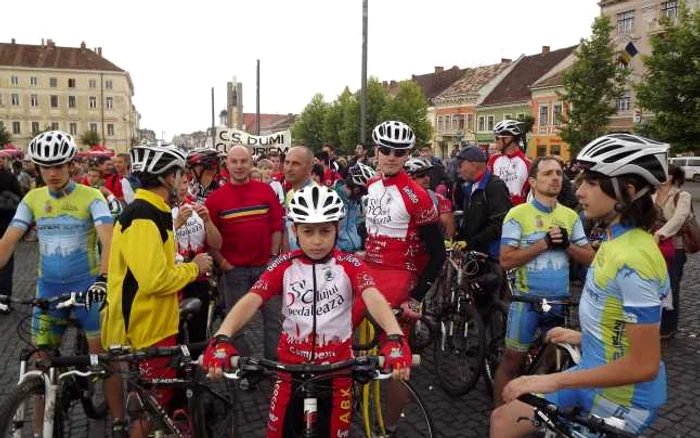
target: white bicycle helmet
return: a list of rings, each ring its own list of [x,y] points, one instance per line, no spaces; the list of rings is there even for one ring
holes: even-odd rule
[[[415,144],[415,135],[412,129],[405,123],[398,121],[385,121],[375,127],[372,133],[372,139],[376,146],[383,146],[394,149],[412,149]]]
[[[417,157],[413,157],[406,161],[404,168],[407,173],[412,175],[426,171],[432,168],[434,166],[429,161],[423,158]]]
[[[508,119],[497,123],[494,128],[492,133],[496,136],[518,136],[522,135],[521,122],[514,120],[508,120]]]
[[[642,178],[651,186],[657,187],[666,181],[668,168],[667,159],[668,144],[655,141],[646,138],[628,134],[609,134],[593,140],[580,151],[576,159],[578,163],[587,170],[598,173],[612,178],[627,175],[636,175]]]
[[[324,186],[315,186],[306,187],[294,193],[289,205],[289,210],[288,214],[294,223],[314,224],[340,221],[345,215],[345,207],[340,197],[336,192],[331,190]]]
[[[368,183],[368,181],[376,175],[376,171],[369,166],[359,162],[352,166],[348,170],[348,175],[351,182],[357,186],[366,187]]]
[[[28,148],[30,158],[33,163],[43,166],[55,166],[71,162],[76,154],[77,150],[73,137],[65,132],[59,131],[48,131],[38,135],[29,143]]]
[[[178,148],[172,145],[164,145],[159,144],[155,145],[142,145],[133,147],[130,152],[131,169],[132,173],[143,173],[155,175],[162,175],[175,167],[184,169],[186,164],[186,155]]]

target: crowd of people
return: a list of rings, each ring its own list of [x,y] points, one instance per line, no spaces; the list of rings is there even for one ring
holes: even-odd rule
[[[416,138],[410,126],[398,121],[382,122],[372,131],[372,147],[358,145],[352,159],[338,157],[330,144],[315,153],[303,145],[254,157],[246,146],[233,146],[225,153],[203,148],[186,153],[173,145],[143,144],[128,153],[81,163],[75,160],[77,148],[71,135],[56,131],[39,134],[29,145],[29,161],[0,172],[0,293],[12,292],[12,255],[19,241],[35,229],[41,246],[37,294],[42,297],[86,289],[86,308],[76,311],[94,352],[115,344],[140,348],[177,345],[179,332],[178,301],[191,297],[201,299],[203,312],[187,326],[190,342],[207,340],[208,277],[217,276],[227,316],[204,352],[203,363],[212,378],[220,376],[234,354],[249,355],[252,349],[241,330],[259,309],[263,317],[265,357],[287,363],[332,362],[352,357],[351,333],[368,312],[382,328],[381,351],[398,380],[410,378],[411,351],[407,341],[411,318],[418,317],[450,249],[483,252],[501,284],[487,286],[497,294],[506,280],[505,270],[515,270],[513,293],[552,299],[570,296],[569,284],[579,276],[584,283],[580,301],[581,332],[555,326],[527,303],[510,303],[504,359],[496,375],[491,433],[494,437],[523,436],[532,431],[532,423],[515,421],[533,410],[517,399],[524,393],[541,393],[560,407],[579,406],[587,412],[623,419],[627,431],[639,433],[650,425],[665,399],[665,372],[660,357],[660,339],[677,331],[681,279],[686,256],[680,231],[692,209],[690,195],[682,189],[683,171],[667,165],[667,145],[627,134],[610,134],[590,142],[577,156],[574,182],[566,174],[575,170],[553,155],[529,160],[521,149],[524,138],[519,121],[505,120],[494,126],[495,144],[486,151],[473,145],[456,151],[446,163],[433,156],[429,146],[414,152]],[[547,330],[547,340],[581,345],[582,363],[566,373],[515,378],[537,330]],[[270,437],[280,437],[301,426],[290,380],[280,373],[276,382],[267,429]],[[350,379],[335,377],[324,403],[330,411],[319,417],[324,436],[340,436],[349,429]],[[62,311],[55,311],[48,320],[35,316],[33,342],[44,347],[60,343]],[[118,372],[105,381],[105,394],[113,416],[115,433],[127,433]],[[385,421],[391,432],[402,410],[401,386],[394,382]],[[141,365],[142,372],[149,378],[176,376],[166,359],[153,359]],[[132,424],[131,437],[148,435],[148,419]],[[167,406],[173,391],[157,390],[158,401]],[[408,318],[397,321],[391,308],[400,308]]]

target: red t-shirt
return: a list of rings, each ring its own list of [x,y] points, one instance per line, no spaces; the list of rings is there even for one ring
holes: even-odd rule
[[[110,174],[105,179],[105,186],[115,197],[121,201],[123,201],[124,197],[122,183],[123,176],[118,174]]]
[[[268,262],[271,254],[271,236],[273,231],[283,231],[282,210],[279,201],[271,187],[266,183],[252,180],[245,184],[235,185],[230,183],[211,193],[204,203],[208,209],[213,223],[221,233],[223,241],[221,252],[228,262],[234,266],[248,267],[263,266]]]

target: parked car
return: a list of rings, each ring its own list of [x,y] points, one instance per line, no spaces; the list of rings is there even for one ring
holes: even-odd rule
[[[700,182],[700,157],[676,157],[669,160],[670,164],[673,164],[682,168],[685,174],[686,180],[691,180],[695,182]]]

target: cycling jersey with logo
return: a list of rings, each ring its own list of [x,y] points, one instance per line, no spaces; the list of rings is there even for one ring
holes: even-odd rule
[[[525,202],[529,191],[528,175],[531,162],[519,148],[514,154],[508,154],[494,155],[489,159],[488,166],[491,172],[503,180],[508,188],[511,198],[512,205],[517,205]]]
[[[193,210],[191,215],[181,227],[175,230],[175,237],[177,244],[177,252],[186,262],[191,261],[194,256],[204,251],[206,239],[206,234],[204,222],[200,216]],[[173,220],[176,220],[182,206],[189,204],[187,203],[174,207],[172,211]]]
[[[504,219],[501,242],[506,245],[521,249],[528,248],[545,237],[551,226],[557,226],[567,231],[571,244],[585,246],[588,242],[580,219],[576,212],[558,203],[552,208],[544,205],[534,197],[530,202],[513,207],[508,213]],[[568,296],[569,280],[569,258],[565,251],[560,249],[545,251],[527,263],[517,268],[515,288],[518,293],[535,295],[548,298]]]
[[[350,353],[352,332],[351,311],[354,293],[358,294],[370,287],[375,287],[374,281],[367,271],[363,263],[353,255],[334,250],[326,260],[321,262],[312,262],[300,249],[280,256],[272,263],[253,286],[251,292],[260,295],[265,301],[277,295],[282,295],[283,332],[280,341],[280,357],[292,355],[296,356],[292,362],[301,363],[316,360],[331,360],[337,357],[346,357]],[[313,310],[315,300],[315,319]],[[314,318],[316,330],[314,335]]]
[[[208,186],[203,185],[194,178],[189,182],[188,187],[188,193],[193,200],[197,203],[203,205],[208,196],[214,191],[219,188],[223,186],[226,182],[224,178],[217,174]]]
[[[35,220],[38,234],[40,259],[38,276],[41,282],[57,284],[67,284],[93,277],[98,274],[100,264],[95,225],[111,224],[113,220],[104,198],[98,190],[81,184],[70,182],[69,186],[61,193],[50,192],[47,187],[38,188],[31,191],[23,198],[10,225],[26,231]]]
[[[661,314],[661,300],[671,290],[665,262],[651,234],[637,228],[633,229],[617,224],[610,228],[605,240],[601,245],[589,270],[580,304],[579,313],[582,331],[582,361],[580,366],[584,368],[596,368],[630,353],[630,340],[626,332],[626,324],[659,324]],[[666,401],[666,376],[663,361],[658,372],[654,380],[614,388],[592,389],[600,396],[624,407],[657,408]]]
[[[437,210],[426,190],[410,179],[406,173],[402,171],[395,176],[371,180],[368,187],[366,214],[366,226],[368,234],[366,244],[366,260],[380,265],[417,272],[416,259],[423,248],[419,231],[421,226],[436,222],[438,218]]]

